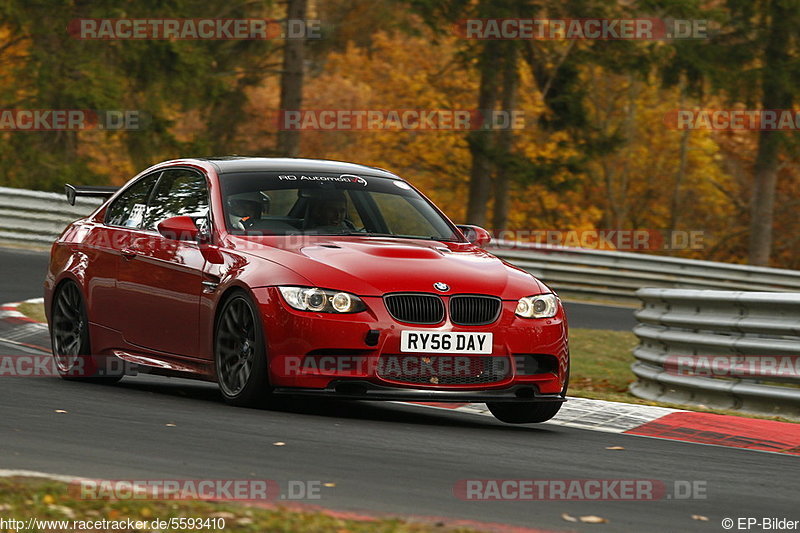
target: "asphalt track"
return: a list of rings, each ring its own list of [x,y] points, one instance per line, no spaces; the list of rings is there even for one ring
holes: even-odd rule
[[[232,408],[223,404],[214,385],[185,380],[138,376],[111,387],[68,382],[53,378],[0,378],[0,468],[33,470],[93,478],[116,479],[273,479],[285,488],[290,480],[335,483],[335,487],[322,488],[321,499],[305,503],[337,510],[464,519],[562,531],[722,531],[721,520],[727,517],[783,517],[798,520],[798,457],[545,425],[509,426],[486,417],[409,405],[327,401],[297,401],[268,410]],[[676,480],[700,481],[707,489],[706,499],[640,501],[473,502],[460,500],[453,495],[454,484],[465,479],[643,479],[663,481],[670,489]],[[0,301],[10,301],[40,296],[45,255],[2,250],[0,256]],[[574,516],[597,515],[610,521],[606,525],[564,522],[562,513]],[[31,354],[34,348],[0,342],[3,355]],[[25,343],[46,346],[45,332],[32,331]],[[595,308],[605,319],[617,309]],[[0,339],[9,334],[8,325],[1,324]],[[708,521],[693,520],[692,515],[708,517]]]

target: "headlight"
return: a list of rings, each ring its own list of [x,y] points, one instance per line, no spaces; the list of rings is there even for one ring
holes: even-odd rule
[[[316,288],[283,286],[278,288],[286,301],[292,308],[303,311],[308,311],[332,313],[353,313],[366,310],[366,305],[357,296],[345,292]]]
[[[524,297],[519,300],[515,311],[518,316],[529,318],[551,318],[555,316],[558,310],[558,298],[555,294],[549,293],[534,296]]]

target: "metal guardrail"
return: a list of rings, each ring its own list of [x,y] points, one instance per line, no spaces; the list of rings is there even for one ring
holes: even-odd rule
[[[800,418],[800,293],[739,292],[648,288],[636,292],[643,305],[635,314],[640,323],[633,329],[640,342],[633,352],[636,360],[631,368],[638,379],[630,388],[632,394],[645,399]]]
[[[564,247],[541,244],[519,243],[507,241],[495,241],[490,251],[494,254],[533,274],[559,292],[595,295],[637,302],[636,291],[644,287],[757,291],[800,292],[800,271],[742,265],[636,253]]]
[[[37,246],[48,246],[60,235],[69,223],[91,213],[102,203],[98,200],[79,199],[73,207],[67,203],[63,194],[4,187],[0,187],[0,240]]]

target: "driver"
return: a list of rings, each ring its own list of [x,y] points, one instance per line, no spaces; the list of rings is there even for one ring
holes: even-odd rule
[[[237,229],[246,230],[251,228],[262,219],[262,215],[269,212],[271,201],[270,197],[263,193],[246,193],[246,195],[239,195],[228,200],[229,212],[232,218],[231,222]]]
[[[333,191],[324,197],[319,196],[310,198],[308,211],[309,223],[307,227],[317,229],[325,228],[328,229],[353,229],[352,225],[346,220],[347,206],[348,206],[346,197],[344,193],[340,191]]]

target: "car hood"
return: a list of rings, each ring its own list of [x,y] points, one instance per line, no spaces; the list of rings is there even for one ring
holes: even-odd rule
[[[397,291],[435,292],[434,283],[443,282],[451,288],[446,293],[472,293],[496,295],[506,299],[516,299],[522,296],[547,292],[546,288],[531,275],[470,244],[408,239],[369,237],[262,237],[230,236],[231,247],[246,254],[287,267],[317,287],[350,291],[361,296],[377,296]],[[267,268],[263,270],[263,285],[272,285]]]

